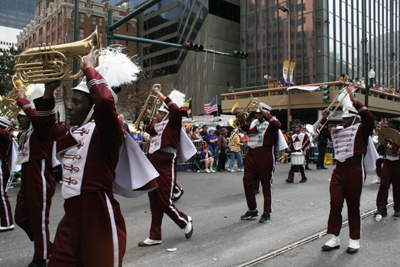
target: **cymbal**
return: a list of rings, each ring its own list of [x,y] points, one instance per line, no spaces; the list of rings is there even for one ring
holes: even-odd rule
[[[400,133],[395,130],[391,128],[383,128],[379,133],[378,138],[379,142],[382,140],[389,140],[393,143],[392,144],[399,147],[400,145]],[[395,156],[397,155],[393,154],[391,149],[386,149],[385,153],[390,156]]]

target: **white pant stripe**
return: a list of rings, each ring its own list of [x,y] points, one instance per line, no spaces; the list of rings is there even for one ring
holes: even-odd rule
[[[3,187],[3,183],[4,179],[2,171],[2,161],[0,158],[0,188],[1,200],[3,204],[5,212],[5,217],[7,222],[7,226],[11,225],[10,224],[8,209],[8,208],[5,198],[5,187]]]
[[[169,201],[170,203],[169,208],[177,215],[179,219],[187,223],[189,222],[180,216],[178,211],[174,208],[173,209],[172,203],[173,191],[175,182],[175,178],[174,167],[176,157],[176,153],[174,153],[174,158],[172,160],[171,173],[172,171],[171,187]]]
[[[42,159],[41,173],[43,192],[42,191],[43,196],[43,200],[42,217],[42,223],[41,228],[42,226],[43,247],[43,259],[47,259],[47,240],[48,240],[46,232],[46,224],[45,226],[46,218],[46,214],[47,194],[47,190],[45,174],[45,159]]]

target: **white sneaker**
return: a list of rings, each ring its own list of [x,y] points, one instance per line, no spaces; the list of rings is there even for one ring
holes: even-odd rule
[[[327,251],[332,251],[332,250],[340,248],[340,241],[339,236],[336,236],[332,234],[331,237],[331,239],[327,242],[325,244],[322,248],[322,250]]]
[[[238,172],[243,172],[245,170],[241,169],[238,169]]]
[[[213,173],[214,173],[217,172],[212,169],[209,170]]]
[[[208,173],[212,172],[208,169],[204,170]]]
[[[191,216],[187,216],[188,218],[188,222],[184,229],[186,239],[192,238],[191,237],[193,233],[193,224]]]
[[[373,178],[372,183],[376,184],[380,184],[381,178],[380,177],[375,175]]]
[[[349,241],[349,246],[350,248],[359,249],[360,247],[360,240],[354,240],[350,238]]]
[[[162,243],[162,241],[160,240],[155,240],[148,238],[145,239],[145,240],[139,243],[138,244],[139,247],[143,247],[148,246],[158,245]]]
[[[228,168],[227,171],[230,172],[234,173],[235,171],[231,169]]]
[[[0,231],[4,231],[13,230],[14,228],[14,224],[7,226],[0,226]]]

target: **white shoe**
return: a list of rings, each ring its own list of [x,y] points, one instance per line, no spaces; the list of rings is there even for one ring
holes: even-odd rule
[[[350,238],[349,241],[349,246],[346,251],[349,254],[353,254],[357,253],[360,247],[360,243],[359,240],[354,240]]]
[[[162,241],[160,240],[153,240],[149,238],[146,238],[145,240],[139,243],[138,244],[139,247],[143,247],[148,246],[158,245],[162,243]]]
[[[214,173],[217,172],[212,169],[209,170],[213,173]]]
[[[208,173],[212,172],[208,169],[204,170]]]
[[[336,236],[332,234],[331,237],[331,239],[327,242],[325,244],[322,248],[322,250],[327,251],[332,251],[332,250],[340,248],[340,241],[339,236]]]
[[[241,169],[238,169],[238,172],[243,172],[245,170]]]
[[[380,177],[375,175],[373,178],[372,183],[376,184],[380,184],[381,178]]]
[[[188,218],[188,222],[184,229],[186,239],[192,238],[191,237],[193,233],[193,224],[191,216],[187,216]]]
[[[14,224],[7,226],[0,226],[0,231],[7,231],[15,229],[14,228]]]
[[[234,173],[235,171],[231,169],[228,168],[227,171],[230,172]]]

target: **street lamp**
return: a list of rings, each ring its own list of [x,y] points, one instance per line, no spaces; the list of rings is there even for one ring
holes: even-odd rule
[[[365,106],[368,107],[369,101],[368,101],[370,89],[370,86],[374,86],[373,85],[373,81],[375,77],[375,73],[376,74],[374,70],[372,69],[371,69],[368,74],[368,78],[370,79],[370,85],[369,87],[368,84],[368,80],[367,82],[366,89],[365,102]]]
[[[291,28],[290,9],[288,7],[281,5],[279,6],[279,10],[283,11],[288,13],[288,60],[290,64],[291,58],[291,36],[290,32]],[[287,127],[288,132],[290,129],[291,116],[290,103],[290,90],[288,93],[288,110]]]

